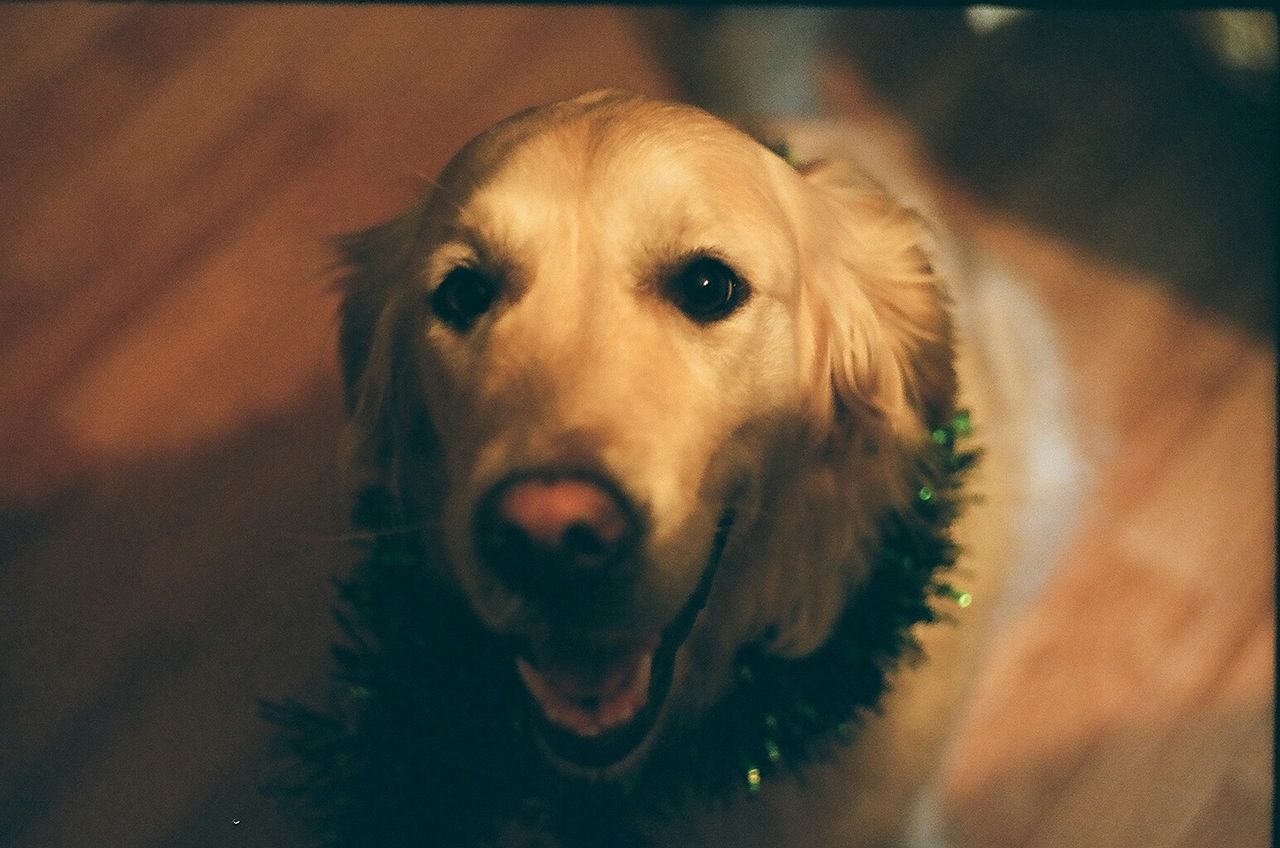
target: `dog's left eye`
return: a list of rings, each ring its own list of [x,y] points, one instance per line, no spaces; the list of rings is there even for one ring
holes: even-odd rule
[[[496,297],[496,285],[489,277],[472,268],[458,267],[449,272],[430,297],[430,308],[441,320],[459,332],[466,332],[480,315],[488,310]]]
[[[680,270],[671,281],[669,290],[672,301],[690,318],[700,323],[708,323],[725,318],[744,302],[748,291],[747,287],[730,268],[718,260],[710,258],[702,258],[693,261]]]

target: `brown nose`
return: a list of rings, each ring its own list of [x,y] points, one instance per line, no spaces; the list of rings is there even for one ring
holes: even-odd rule
[[[549,475],[517,478],[495,487],[482,502],[476,516],[476,541],[478,553],[489,568],[512,589],[536,597],[579,593],[591,586],[601,586],[616,576],[633,551],[638,528],[633,512],[625,498],[609,484],[589,477],[573,475]]]

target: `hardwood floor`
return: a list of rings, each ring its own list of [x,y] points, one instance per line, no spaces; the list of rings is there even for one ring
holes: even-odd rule
[[[605,9],[45,6],[0,6],[0,138],[4,225],[0,230],[0,540],[0,729],[0,844],[8,846],[283,846],[296,841],[270,802],[255,793],[264,776],[268,729],[256,715],[256,698],[314,691],[327,672],[333,575],[348,563],[336,446],[341,427],[326,239],[397,212],[470,135],[521,107],[613,83],[666,95],[675,88],[623,13]]]
[[[256,790],[264,773],[269,732],[256,716],[256,698],[318,692],[327,671],[332,576],[349,562],[335,449],[341,425],[326,237],[372,223],[404,205],[471,134],[519,108],[607,84],[678,97],[683,87],[650,39],[642,14],[617,8],[50,5],[0,6],[0,399],[0,845],[13,846],[289,846],[297,835]],[[1079,433],[1094,481],[1077,531],[1044,592],[1002,635],[946,767],[945,794],[971,846],[1204,848],[1264,846],[1271,829],[1275,627],[1275,343],[1180,298],[1161,277],[1118,266],[997,212],[940,170],[909,128],[843,63],[829,76],[829,104],[880,137],[936,188],[945,212],[1018,269],[1053,313],[1069,365]]]

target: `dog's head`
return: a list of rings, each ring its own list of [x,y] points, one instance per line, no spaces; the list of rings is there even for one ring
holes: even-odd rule
[[[782,655],[804,655],[822,643],[864,575],[878,517],[906,493],[907,470],[930,425],[950,414],[955,392],[948,318],[925,251],[922,225],[858,172],[827,163],[798,169],[740,131],[696,109],[618,92],[600,92],[516,115],[475,138],[453,159],[429,195],[397,220],[343,240],[349,267],[340,341],[357,457],[399,494],[423,526],[443,581],[462,593],[484,626],[509,639],[553,763],[594,775],[634,767],[655,738],[696,717],[725,691],[734,653],[752,641]]]

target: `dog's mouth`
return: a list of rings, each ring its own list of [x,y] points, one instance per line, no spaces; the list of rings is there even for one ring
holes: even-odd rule
[[[552,755],[571,765],[598,771],[616,764],[638,749],[651,733],[672,688],[677,656],[706,604],[736,513],[730,507],[721,516],[708,560],[696,588],[678,614],[659,634],[624,646],[605,649],[572,646],[551,638],[531,640],[515,658],[518,673],[533,703],[539,735]]]

